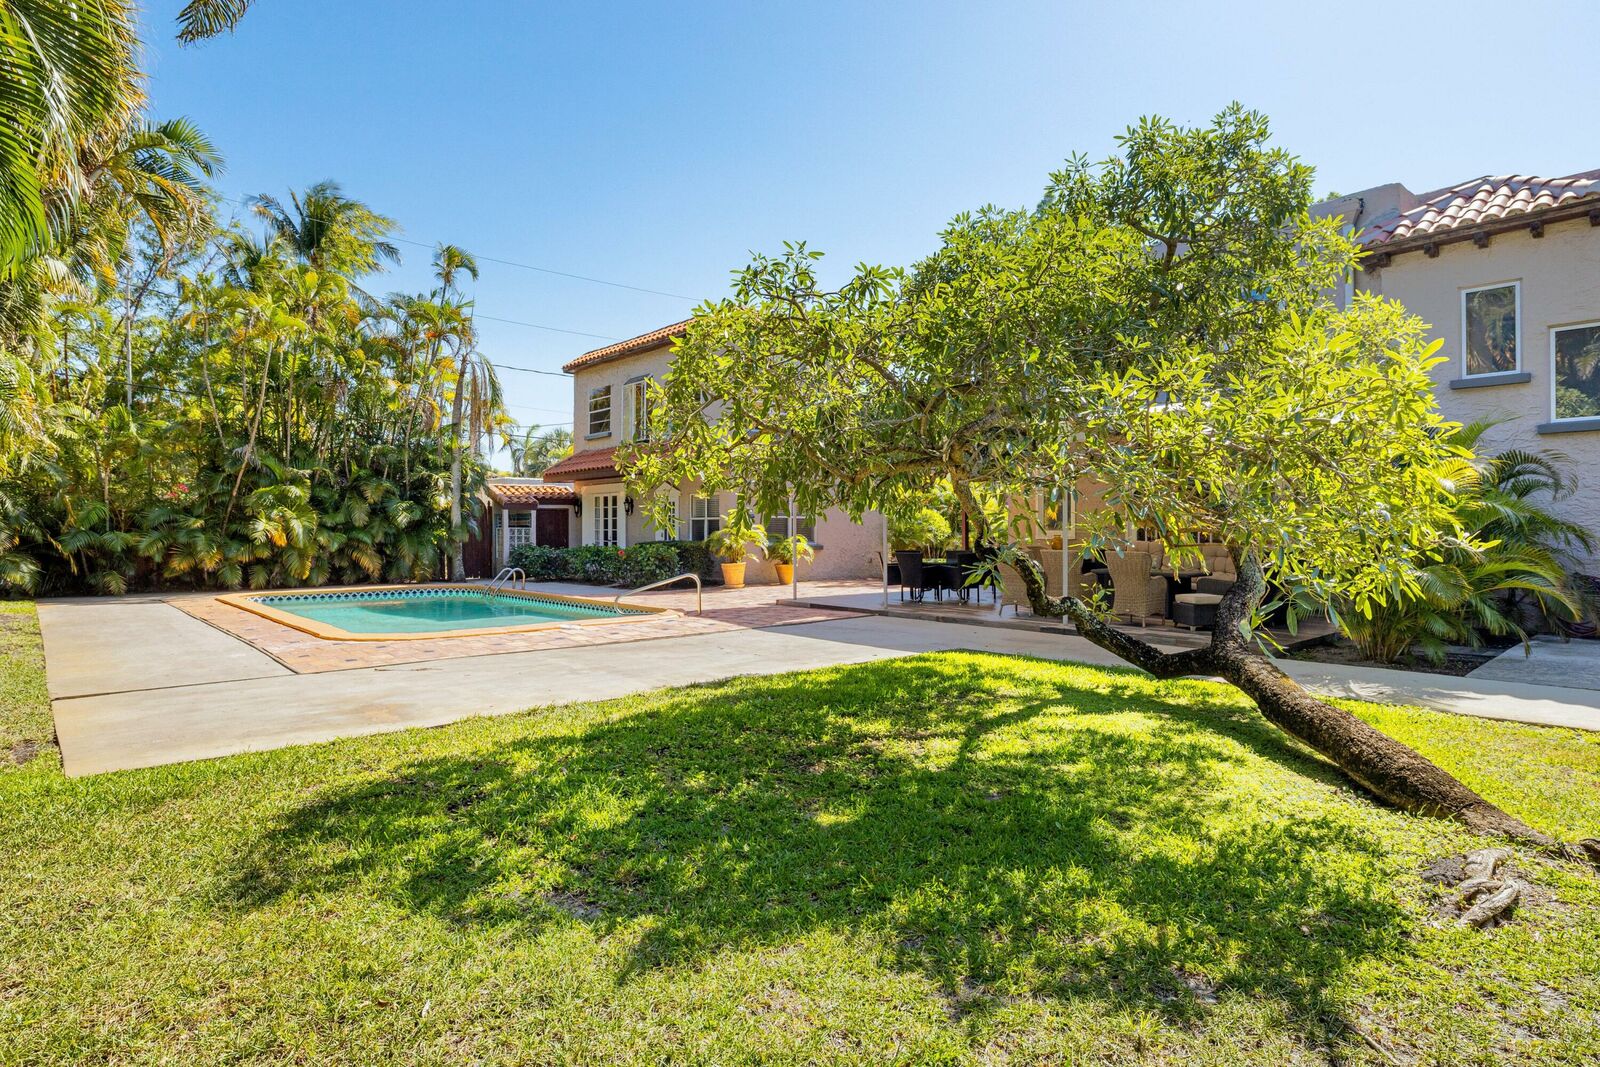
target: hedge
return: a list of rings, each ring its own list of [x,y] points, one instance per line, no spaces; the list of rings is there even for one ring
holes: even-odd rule
[[[593,545],[568,548],[533,545],[517,546],[510,555],[509,566],[523,568],[530,581],[569,581],[636,587],[665,579],[684,572],[694,572],[707,581],[716,576],[715,560],[702,542],[662,541],[644,543],[624,549]]]

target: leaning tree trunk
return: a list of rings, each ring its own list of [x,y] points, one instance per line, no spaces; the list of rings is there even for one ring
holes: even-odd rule
[[[1381,800],[1408,812],[1453,819],[1480,833],[1500,834],[1573,858],[1600,861],[1600,841],[1563,845],[1498,808],[1415,750],[1383,734],[1354,715],[1311,695],[1250,644],[1245,627],[1264,597],[1266,580],[1254,555],[1235,553],[1239,578],[1219,605],[1210,645],[1169,654],[1112,626],[1076,597],[1047,597],[1040,566],[1024,556],[1008,560],[1023,578],[1036,614],[1070,618],[1080,635],[1161,679],[1203,674],[1219,676],[1250,696],[1266,719],[1334,763],[1353,780]]]

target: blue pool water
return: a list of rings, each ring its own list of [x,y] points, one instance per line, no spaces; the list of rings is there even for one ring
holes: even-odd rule
[[[255,599],[261,605],[356,634],[396,634],[467,630],[531,624],[613,618],[635,613],[606,603],[573,603],[463,590],[408,590],[404,591],[263,596]]]

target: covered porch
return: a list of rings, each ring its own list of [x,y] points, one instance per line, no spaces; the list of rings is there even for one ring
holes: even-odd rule
[[[506,565],[513,550],[524,545],[544,545],[565,549],[576,542],[578,496],[572,484],[524,478],[495,478],[486,485],[485,493],[488,498],[488,524],[492,533],[492,573]]]

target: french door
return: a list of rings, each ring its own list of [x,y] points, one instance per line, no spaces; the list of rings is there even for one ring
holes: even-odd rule
[[[591,503],[592,544],[613,547],[621,547],[621,494],[596,494]]]

